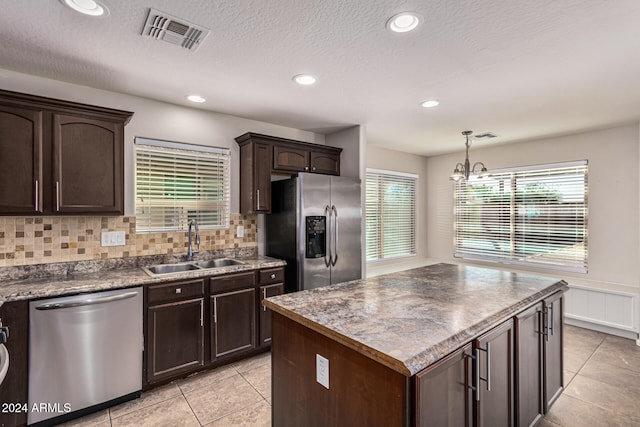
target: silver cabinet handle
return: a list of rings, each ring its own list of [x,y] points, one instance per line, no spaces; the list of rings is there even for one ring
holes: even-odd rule
[[[475,364],[475,393],[476,401],[480,401],[480,382],[481,378],[480,373],[480,367],[479,363],[480,357],[480,350],[482,349],[475,349],[475,355],[473,356]]]
[[[35,183],[35,211],[39,211],[39,182],[36,178]]]
[[[546,342],[549,342],[550,337],[549,334],[549,308],[545,303],[543,311],[543,333]]]
[[[273,272],[270,276],[271,279],[275,279],[276,278],[276,274],[274,273]]]
[[[217,323],[217,299],[218,298],[214,297],[213,302],[213,319],[214,323]]]
[[[486,381],[486,390],[491,392],[491,383],[490,376],[491,378],[490,367],[490,344],[491,343],[487,342],[484,349],[480,348],[476,348],[476,357],[478,360],[476,368],[476,375],[478,387],[478,391],[476,396],[476,400],[480,400],[480,394],[479,381]],[[486,353],[485,365],[486,371],[486,377],[481,377],[479,368],[480,350]]]
[[[265,288],[263,288],[263,299],[266,299],[267,297],[267,289]],[[263,303],[263,311],[266,312],[266,307]]]
[[[56,181],[55,187],[56,191],[56,211],[60,211],[60,188],[59,181]]]
[[[260,189],[258,189],[256,190],[257,194],[257,197],[256,210],[260,210]]]
[[[490,344],[488,341],[486,344],[486,367],[487,377],[486,381],[487,387],[486,386],[487,391],[491,391],[491,367],[490,369],[491,364],[490,360],[491,356],[490,348]]]
[[[106,297],[92,298],[88,298],[84,300],[77,301],[73,301],[62,303],[50,303],[41,305],[36,307],[37,310],[50,310],[61,309],[84,306],[100,304],[122,300],[134,297],[139,294],[136,292],[127,292],[129,293],[120,294]]]
[[[308,165],[307,167],[306,165],[304,168],[305,171],[308,171],[309,169]]]
[[[549,306],[549,326],[550,324],[549,329],[550,335],[553,336],[554,334],[554,305],[552,302]]]
[[[175,294],[180,294],[182,293],[181,288],[176,288],[175,290]]]
[[[201,327],[204,327],[204,299],[200,299],[200,319]]]
[[[335,251],[333,260],[332,261],[332,266],[335,266],[338,260],[338,247],[339,243],[338,238],[339,240],[338,225],[338,215],[337,208],[333,204],[331,208],[331,209],[334,214],[334,225],[332,229],[334,236],[333,243]]]
[[[465,383],[466,387],[472,390],[476,399],[479,400],[478,386],[479,382],[479,372],[477,362],[477,356],[473,354],[467,354],[465,351],[463,357],[467,359],[471,359],[472,363],[471,372],[475,372],[475,374],[472,378],[472,384],[468,386],[468,377],[465,373]],[[465,365],[465,371],[468,367],[468,364]]]

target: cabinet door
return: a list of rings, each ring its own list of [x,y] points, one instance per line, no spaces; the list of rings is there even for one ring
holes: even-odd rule
[[[309,151],[305,149],[276,144],[273,148],[273,169],[277,171],[296,172],[302,172],[309,171]]]
[[[340,175],[340,154],[311,151],[310,156],[311,172],[318,173],[336,175]]]
[[[563,306],[564,299],[562,292],[558,292],[544,301],[545,310],[543,315],[545,320],[544,325],[544,338],[543,342],[544,350],[544,397],[545,413],[548,412],[551,406],[563,391]]]
[[[271,147],[269,144],[255,143],[255,213],[270,213],[271,209]]]
[[[472,390],[470,386],[472,345],[469,344],[417,374],[415,382],[416,410],[416,424],[420,426],[447,427],[471,427],[473,418],[472,405],[473,399]]]
[[[474,342],[474,347],[476,359],[476,380],[479,376],[480,381],[476,383],[477,387],[476,396],[476,426],[485,427],[514,426],[513,403],[513,350],[514,344],[513,321],[509,320],[481,337]]]
[[[271,310],[270,310],[262,304],[262,300],[269,297],[284,294],[284,283],[280,283],[260,287],[260,302],[259,306],[260,318],[260,335],[259,342],[261,346],[270,344],[271,340]]]
[[[42,141],[42,112],[0,105],[0,213],[15,214],[21,213],[31,214],[42,211],[43,192]]]
[[[58,114],[53,115],[53,211],[61,213],[86,213],[123,214],[123,124],[119,123]]]
[[[516,392],[516,409],[517,425],[522,427],[535,425],[543,416],[544,412],[543,403],[543,378],[542,371],[543,367],[542,328],[542,316],[543,304],[538,304],[515,316],[515,336]]]
[[[5,377],[0,388],[0,404],[14,404],[14,408],[5,408],[0,411],[0,426],[24,426],[27,422],[28,396],[28,354],[29,332],[28,326],[29,322],[28,300],[5,302],[0,308],[0,318],[4,326],[9,327],[10,332],[9,337],[5,345],[9,354],[9,366]]]
[[[148,307],[146,352],[147,356],[147,378],[149,382],[170,377],[182,373],[188,372],[204,365],[204,325],[203,318],[204,298],[199,298]]]
[[[211,314],[213,318],[211,329],[211,356],[213,360],[238,354],[256,347],[255,342],[255,287],[236,291],[218,294],[211,296]]]

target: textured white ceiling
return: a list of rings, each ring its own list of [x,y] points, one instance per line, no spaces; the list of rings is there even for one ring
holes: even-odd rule
[[[201,108],[323,133],[354,124],[366,125],[368,143],[409,152],[429,155],[463,148],[462,130],[491,131],[501,136],[493,142],[507,142],[566,133],[637,121],[640,116],[640,0],[260,0],[103,0],[112,14],[101,20],[80,15],[54,0],[0,0],[0,68],[186,105],[185,95],[198,92],[209,100]],[[140,36],[149,6],[211,29],[211,34],[196,52]],[[401,11],[418,11],[426,20],[414,33],[394,34],[385,29],[387,18]],[[306,71],[320,78],[314,87],[301,87],[292,83],[291,76]],[[442,101],[438,108],[424,109],[418,104],[433,97]]]

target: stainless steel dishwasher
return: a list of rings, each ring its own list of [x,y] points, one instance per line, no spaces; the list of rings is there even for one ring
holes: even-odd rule
[[[142,385],[143,329],[143,291],[141,287],[33,301],[29,305],[30,326],[29,375],[29,403],[28,424],[40,423],[50,425],[83,415],[126,400],[139,397]]]

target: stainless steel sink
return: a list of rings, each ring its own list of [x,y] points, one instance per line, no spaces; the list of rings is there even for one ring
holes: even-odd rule
[[[189,271],[201,269],[192,263],[181,263],[179,264],[164,264],[147,267],[143,268],[144,271],[151,275],[161,275]]]
[[[244,262],[228,258],[222,258],[220,259],[214,259],[206,261],[191,262],[187,262],[171,264],[161,264],[142,268],[148,275],[153,276],[172,274],[191,271],[215,268],[238,265],[243,265]]]
[[[225,258],[221,259],[215,259],[207,261],[196,262],[195,264],[199,267],[204,269],[221,267],[237,265],[242,265],[245,263],[234,259]]]

